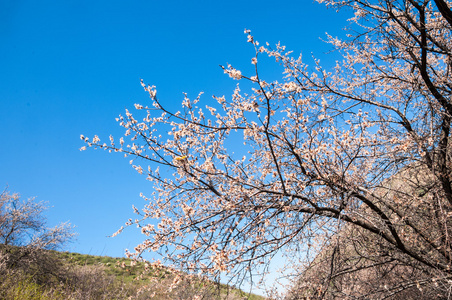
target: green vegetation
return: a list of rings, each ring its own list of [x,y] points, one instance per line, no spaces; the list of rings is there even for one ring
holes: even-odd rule
[[[260,296],[247,294],[237,289],[232,289],[225,285],[214,284],[210,281],[165,268],[154,266],[145,262],[137,262],[130,259],[88,255],[83,254],[3,245],[0,249],[0,299],[14,300],[25,299],[48,300],[71,299],[226,299],[230,300],[241,299],[261,300],[266,298]]]
[[[13,300],[34,299],[41,300],[112,299],[226,299],[230,300],[241,299],[259,300],[264,298],[247,294],[237,289],[215,283],[209,280],[146,262],[140,262],[130,259],[88,255],[55,251],[61,248],[74,237],[71,225],[66,223],[48,229],[43,211],[47,208],[43,202],[36,202],[34,198],[24,200],[17,194],[11,194],[5,190],[0,195],[0,299]]]

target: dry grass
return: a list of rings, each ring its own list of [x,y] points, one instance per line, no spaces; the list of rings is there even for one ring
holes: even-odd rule
[[[29,299],[43,300],[102,299],[155,299],[159,300],[168,299],[225,299],[229,300],[246,299],[260,300],[265,298],[259,296],[246,294],[236,289],[231,289],[224,285],[218,285],[206,280],[162,268],[153,267],[144,263],[136,263],[129,259],[84,255],[75,253],[48,251],[24,247],[9,247],[1,246],[0,251],[0,299],[10,300]]]

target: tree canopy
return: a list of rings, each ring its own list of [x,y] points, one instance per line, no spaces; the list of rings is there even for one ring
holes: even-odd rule
[[[9,246],[19,246],[43,249],[59,249],[62,247],[75,236],[72,226],[68,222],[62,223],[52,228],[45,227],[47,222],[44,212],[47,208],[46,203],[42,202],[37,202],[34,197],[24,200],[16,193],[12,194],[5,190],[0,195],[0,245]]]
[[[328,261],[328,275],[299,292],[313,297],[373,296],[378,297],[400,295],[413,288],[429,288],[434,295],[446,295],[451,286],[451,231],[452,201],[450,136],[452,110],[452,19],[451,2],[444,0],[317,0],[336,9],[351,8],[354,12],[353,25],[344,38],[329,36],[327,41],[342,58],[331,68],[325,68],[317,59],[312,66],[305,63],[302,56],[295,57],[283,46],[260,45],[248,29],[244,31],[256,54],[251,59],[255,71],[248,75],[231,65],[222,67],[225,73],[239,82],[231,97],[214,96],[214,103],[207,102],[200,95],[195,99],[184,97],[180,111],[170,111],[158,96],[156,87],[141,83],[150,96],[150,104],[136,104],[137,113],[127,112],[117,120],[126,131],[124,137],[103,144],[97,136],[92,139],[81,137],[89,146],[122,153],[131,158],[130,163],[153,184],[156,193],[142,196],[148,202],[143,209],[134,208],[138,217],[125,225],[137,224],[146,238],[135,250],[135,256],[147,251],[156,251],[182,269],[216,276],[223,272],[238,281],[263,268],[277,252],[300,253],[305,257],[304,271],[308,270],[319,257]],[[272,58],[284,68],[280,80],[267,81],[259,75],[259,62],[264,55]],[[358,281],[363,269],[374,276],[371,284],[352,290],[337,283],[347,275],[347,282]],[[397,273],[397,280],[377,280],[387,278]],[[388,268],[383,272],[373,272],[382,266]],[[160,222],[155,227],[150,219]]]

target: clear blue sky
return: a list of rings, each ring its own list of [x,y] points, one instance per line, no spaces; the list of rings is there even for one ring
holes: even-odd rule
[[[341,29],[347,24],[346,15],[337,13],[309,0],[263,1],[92,1],[76,0],[54,1],[12,1],[0,0],[0,129],[1,137],[0,158],[0,188],[8,185],[11,192],[20,192],[23,197],[37,196],[38,200],[48,201],[51,207],[47,213],[50,225],[69,220],[79,235],[77,241],[68,247],[71,251],[99,255],[122,256],[125,248],[132,248],[143,238],[134,230],[129,230],[114,238],[106,237],[114,232],[130,217],[134,217],[131,206],[143,207],[139,192],[151,194],[152,186],[134,171],[122,156],[91,149],[80,153],[80,133],[90,137],[95,134],[107,141],[109,134],[119,137],[123,132],[114,119],[127,108],[133,109],[133,103],[146,103],[148,96],[140,85],[140,79],[157,86],[160,100],[176,108],[182,100],[182,91],[194,97],[202,90],[208,100],[212,94],[230,96],[236,83],[222,72],[218,65],[229,63],[242,70],[251,70],[250,60],[254,51],[242,31],[250,28],[257,41],[274,44],[279,41],[297,54],[302,51],[307,58],[313,53],[327,61],[329,46],[319,40],[327,32],[333,35],[344,35]],[[266,68],[272,69],[277,64],[269,64]]]

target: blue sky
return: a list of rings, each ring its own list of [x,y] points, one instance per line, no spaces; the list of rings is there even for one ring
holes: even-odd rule
[[[143,176],[137,174],[122,156],[91,149],[80,153],[80,133],[90,137],[95,134],[107,141],[109,134],[119,137],[123,132],[114,119],[127,108],[133,109],[133,103],[146,103],[148,96],[140,85],[140,79],[157,86],[160,101],[176,109],[183,98],[182,91],[194,97],[201,91],[205,93],[203,97],[209,99],[213,94],[230,96],[237,82],[224,75],[219,66],[229,63],[245,72],[252,69],[251,60],[253,49],[242,32],[248,28],[259,42],[274,44],[279,41],[297,54],[302,52],[306,58],[313,53],[325,61],[332,60],[332,56],[325,53],[331,48],[320,40],[327,32],[333,35],[344,35],[341,29],[347,25],[347,17],[310,0],[262,1],[75,1],[12,1],[0,0],[0,7],[0,129],[2,144],[0,148],[0,188],[7,186],[11,192],[18,192],[25,198],[36,196],[38,200],[47,201],[51,207],[47,213],[50,226],[69,219],[79,236],[77,240],[67,248],[72,251],[97,255],[122,256],[125,248],[133,248],[142,238],[135,230],[129,230],[114,238],[106,237],[118,229],[129,217],[133,217],[132,204],[141,207],[143,203],[138,193],[150,193],[152,188]],[[268,72],[278,71],[277,64],[271,63],[264,66]]]

